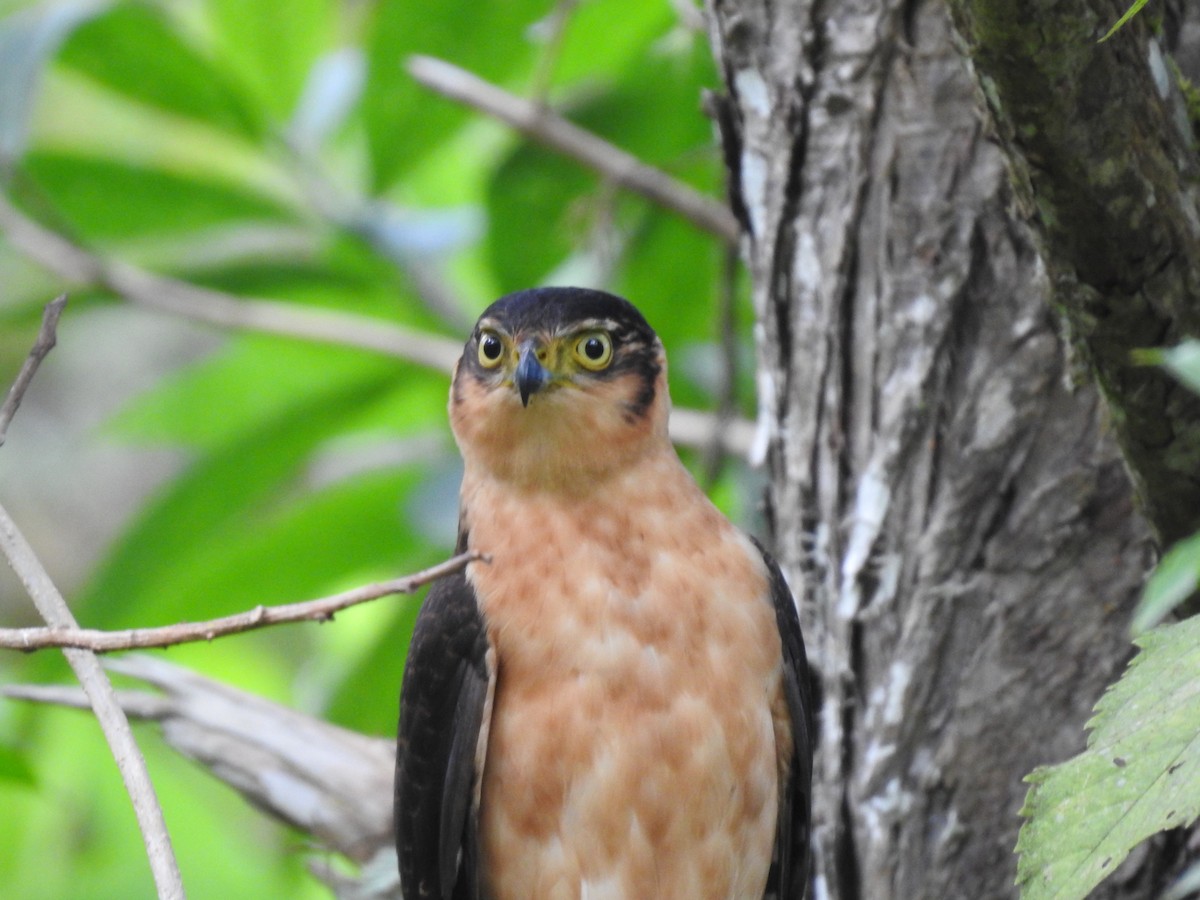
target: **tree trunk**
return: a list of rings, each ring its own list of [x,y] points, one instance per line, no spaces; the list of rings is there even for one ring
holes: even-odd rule
[[[1149,520],[1167,544],[1200,529],[1200,399],[1155,368],[1131,365],[1131,349],[1177,343],[1182,336],[1200,334],[1200,159],[1176,69],[1144,16],[1136,18],[1108,42],[1097,42],[1124,7],[1099,0],[952,0],[950,5],[984,87],[983,94],[1010,164],[1016,194],[1041,240],[1057,304],[1088,367],[1113,407],[1113,426],[1135,479]]]
[[[733,199],[748,236],[744,246],[759,319],[760,391],[771,478],[770,503],[778,552],[800,601],[810,655],[823,689],[815,796],[816,898],[986,898],[1015,896],[1015,843],[1027,772],[1080,750],[1092,704],[1129,658],[1127,619],[1153,552],[1101,402],[1051,312],[1051,279],[1009,184],[1008,171],[942,4],[888,0],[710,0],[712,40],[728,93],[719,106]],[[1109,881],[1104,896],[1145,896],[1145,867],[1135,864]]]

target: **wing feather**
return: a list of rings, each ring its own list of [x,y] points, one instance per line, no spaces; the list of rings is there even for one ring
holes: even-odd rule
[[[402,683],[395,789],[395,828],[402,887],[405,897],[434,897],[443,900],[475,900],[481,896],[478,866],[477,810],[473,801],[482,756],[478,744],[487,727],[483,721],[494,675],[489,660],[486,626],[474,592],[461,571],[435,582],[418,614]]]
[[[815,726],[811,684],[799,619],[794,599],[777,563],[758,545],[769,573],[771,598],[781,639],[783,658],[784,691],[790,718],[793,751],[781,797],[775,849],[775,871],[767,892],[783,900],[801,900],[809,882],[809,862],[812,762],[815,739]]]

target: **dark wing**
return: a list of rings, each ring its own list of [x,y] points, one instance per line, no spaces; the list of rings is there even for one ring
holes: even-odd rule
[[[395,786],[395,829],[402,889],[405,897],[432,897],[441,900],[477,900],[481,896],[477,818],[474,799],[481,734],[487,739],[484,718],[494,674],[490,669],[486,628],[474,591],[461,571],[434,583],[417,617],[402,683]]]
[[[776,836],[775,864],[767,893],[783,900],[801,900],[809,881],[809,861],[812,761],[815,739],[815,725],[811,686],[804,645],[795,603],[778,564],[758,545],[769,571],[771,596],[782,643],[785,695],[790,715],[793,749],[785,786],[782,792]]]

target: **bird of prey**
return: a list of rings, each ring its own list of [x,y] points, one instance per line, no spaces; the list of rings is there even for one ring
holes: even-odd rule
[[[417,618],[402,684],[395,797],[395,826],[403,896],[444,900],[802,898],[807,884],[813,721],[804,649],[795,605],[778,566],[709,502],[678,458],[669,439],[665,350],[635,306],[609,293],[575,288],[541,288],[510,294],[484,310],[456,367],[449,402],[450,423],[464,461],[458,545],[489,556],[434,584]]]

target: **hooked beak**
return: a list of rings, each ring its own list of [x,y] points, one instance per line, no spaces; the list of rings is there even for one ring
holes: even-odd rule
[[[550,374],[543,366],[537,356],[538,348],[534,341],[530,340],[522,343],[519,348],[519,358],[514,378],[523,406],[527,407],[530,397],[541,389],[549,381]]]

